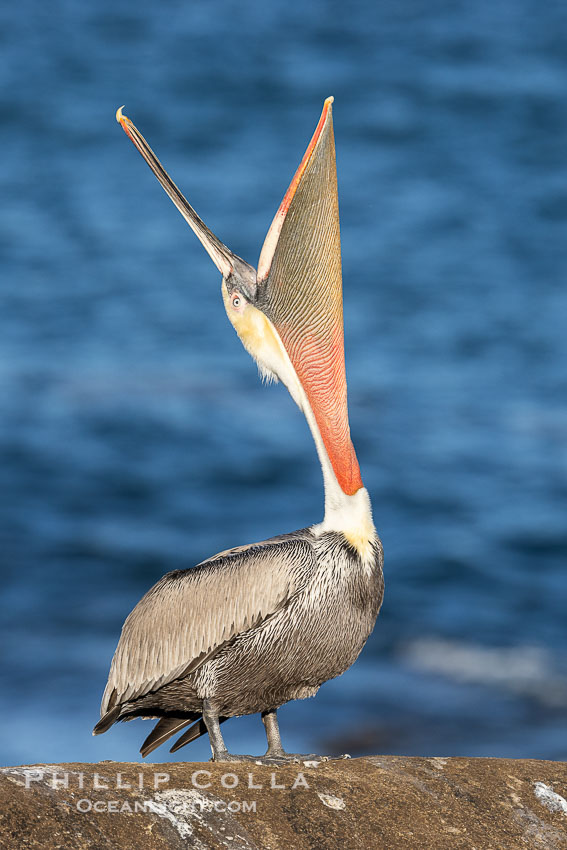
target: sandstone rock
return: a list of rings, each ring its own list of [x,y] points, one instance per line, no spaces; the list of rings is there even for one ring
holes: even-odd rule
[[[410,850],[511,850],[533,848],[560,850],[567,847],[567,764],[530,760],[376,757],[270,767],[251,763],[216,764],[180,763],[173,764],[119,763],[40,765],[0,769],[0,847],[13,850],[26,848],[120,850],[154,850],[180,848],[250,850],[333,849]]]

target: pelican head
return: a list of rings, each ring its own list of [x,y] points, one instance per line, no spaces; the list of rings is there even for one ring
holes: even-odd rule
[[[139,131],[119,109],[117,120],[144,158],[173,202],[196,234],[222,275],[222,295],[227,314],[245,348],[256,361],[263,376],[281,380],[305,415],[315,440],[324,475],[326,498],[326,521],[330,511],[353,501],[363,503],[366,514],[370,508],[349,430],[344,350],[341,260],[335,150],[332,119],[332,96],[325,101],[318,125],[269,229],[259,258],[258,271],[227,248],[206,226],[173,182]]]

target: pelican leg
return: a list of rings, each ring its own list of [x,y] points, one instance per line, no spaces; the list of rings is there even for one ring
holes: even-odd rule
[[[282,745],[277,717],[277,709],[262,712],[262,720],[264,724],[268,744],[268,748],[265,757],[268,758],[281,758],[287,756]]]
[[[297,762],[309,760],[326,761],[328,757],[311,754],[294,754],[286,753],[282,745],[277,717],[277,709],[262,712],[262,719],[265,728],[268,744],[268,749],[262,760],[268,763],[274,763]]]
[[[212,710],[209,701],[205,699],[203,702],[203,719],[207,728],[211,747],[213,760],[222,760],[224,756],[228,754],[220,728],[218,714]]]
[[[249,755],[240,755],[228,753],[220,728],[218,714],[212,707],[208,699],[204,699],[202,709],[203,719],[207,728],[212,752],[212,760],[216,762],[258,761],[256,757]]]

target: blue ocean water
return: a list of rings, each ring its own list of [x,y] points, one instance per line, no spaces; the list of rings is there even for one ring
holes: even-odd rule
[[[219,274],[116,123],[113,114],[122,103],[207,224],[236,252],[255,264],[267,228],[315,126],[324,98],[333,93],[342,229],[346,343],[351,429],[385,551],[386,597],[377,627],[356,666],[311,699],[281,709],[283,741],[290,750],[567,758],[567,286],[567,7],[560,3],[425,0],[286,3],[219,0],[206,4],[145,4],[29,0],[0,9],[1,130],[0,487],[2,618],[0,764],[134,758],[150,724],[135,720],[94,739],[91,734],[122,620],[163,572],[192,565],[217,551],[304,526],[322,516],[322,480],[308,429],[283,387],[263,387],[223,312]],[[257,716],[226,724],[228,746],[261,752],[264,734]],[[208,758],[207,744],[201,741],[172,758]]]

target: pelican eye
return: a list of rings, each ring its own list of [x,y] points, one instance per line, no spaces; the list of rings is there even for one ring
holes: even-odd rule
[[[239,292],[234,292],[231,297],[231,306],[237,309],[243,306],[244,300]]]

